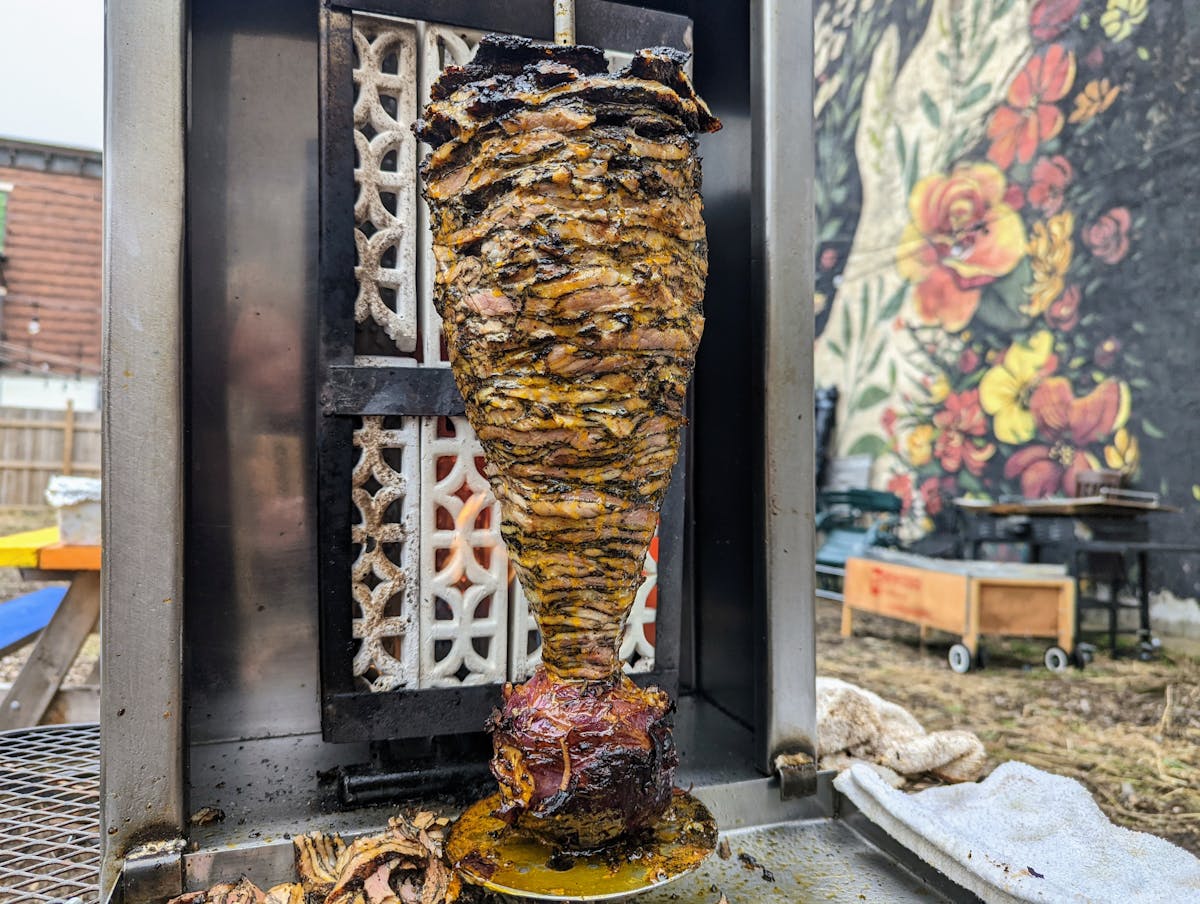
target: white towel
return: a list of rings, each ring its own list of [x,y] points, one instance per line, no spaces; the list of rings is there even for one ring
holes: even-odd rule
[[[1045,902],[1049,904],[1170,904],[1200,901],[1200,859],[1158,837],[1112,825],[1080,783],[1018,762],[1003,763],[983,782],[934,787],[911,795],[896,791],[863,764],[853,766],[835,779],[834,786],[849,798],[865,816],[942,873],[986,902]]]

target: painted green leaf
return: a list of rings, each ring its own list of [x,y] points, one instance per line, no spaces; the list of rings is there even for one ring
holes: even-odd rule
[[[1148,436],[1155,439],[1161,439],[1165,438],[1165,433],[1155,425],[1146,419],[1142,419],[1142,431]]]
[[[925,117],[934,128],[940,128],[941,122],[940,113],[936,104],[931,97],[926,91],[921,91],[919,98],[920,104]]]
[[[889,448],[887,443],[882,437],[872,434],[867,434],[858,438],[852,445],[847,454],[852,455],[870,455],[874,458],[887,453]]]
[[[1150,58],[1150,54],[1147,48],[1143,47],[1137,47],[1136,53],[1139,59],[1143,61],[1149,61]]]
[[[841,346],[834,340],[831,339],[826,341],[826,348],[838,358],[844,358],[844,352]]]
[[[851,410],[865,410],[870,408],[888,398],[889,394],[887,390],[880,386],[875,385],[871,385],[862,390],[857,396]]]
[[[903,168],[906,160],[906,148],[903,134],[898,126],[894,129],[897,158]]]
[[[993,21],[1000,19],[1006,14],[1012,5],[1013,0],[1000,0],[993,9],[992,16]]]
[[[888,382],[890,390],[894,390],[897,383],[897,369],[894,361],[889,363],[888,372]]]
[[[879,315],[879,321],[885,323],[891,320],[899,314],[909,287],[908,283],[904,283],[896,292],[891,295],[881,308]]]
[[[1009,302],[993,285],[983,295],[975,314],[975,319],[985,326],[999,332],[1008,333],[1022,328],[1029,322],[1029,318],[1014,308]]]
[[[977,103],[987,97],[991,90],[991,83],[981,83],[974,86],[962,99],[959,103],[959,108],[967,108]]]
[[[997,39],[992,39],[980,54],[970,75],[964,82],[964,84],[970,84],[975,82],[990,60],[996,49],[997,45]]]
[[[958,473],[957,482],[960,489],[965,492],[980,492],[982,489],[982,485],[976,477],[965,470]]]
[[[876,347],[870,360],[865,369],[866,373],[870,374],[877,368],[881,360],[883,354],[886,348],[886,342],[881,340]]]
[[[851,348],[851,320],[848,306],[843,302],[841,306],[842,338],[842,346],[847,350]]]
[[[920,144],[919,139],[913,142],[904,172],[905,188],[907,194],[911,194],[913,188],[917,180],[919,165]]]

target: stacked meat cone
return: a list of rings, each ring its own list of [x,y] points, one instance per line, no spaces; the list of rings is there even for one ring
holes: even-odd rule
[[[686,390],[703,326],[702,302],[707,266],[695,133],[720,127],[683,73],[684,55],[668,49],[642,50],[622,72],[610,74],[601,50],[487,36],[471,65],[446,69],[416,130],[434,149],[424,168],[437,266],[435,301],[469,421],[483,444],[510,556],[541,630],[543,665],[527,684],[506,690],[505,708],[491,721],[502,815],[563,847],[586,850],[655,823],[670,802],[676,756],[670,733],[671,702],[662,690],[637,688],[623,673],[618,649],[679,448]]]

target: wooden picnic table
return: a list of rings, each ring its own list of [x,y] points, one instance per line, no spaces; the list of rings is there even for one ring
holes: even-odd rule
[[[0,567],[18,567],[27,580],[70,581],[68,591],[48,624],[41,632],[29,657],[0,705],[0,731],[37,725],[45,714],[88,636],[98,625],[100,610],[100,582],[101,550],[99,546],[79,546],[62,544],[57,526],[0,537]]]

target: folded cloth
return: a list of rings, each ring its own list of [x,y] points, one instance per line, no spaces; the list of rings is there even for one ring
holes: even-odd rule
[[[982,742],[971,732],[956,730],[928,733],[907,710],[867,690],[835,678],[818,676],[816,680],[818,753],[820,768],[842,770],[855,762],[868,762],[895,787],[902,785],[905,778],[931,773],[946,781],[973,781],[979,777],[986,763],[986,753]]]
[[[935,787],[910,795],[893,789],[872,770],[856,764],[836,778],[833,784],[871,821],[955,882],[989,902],[1018,902],[1155,904],[1200,901],[1200,859],[1160,838],[1112,825],[1080,783],[1015,761],[1002,764],[984,782]]]

